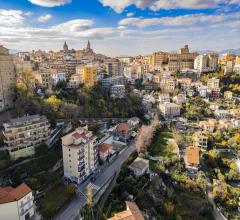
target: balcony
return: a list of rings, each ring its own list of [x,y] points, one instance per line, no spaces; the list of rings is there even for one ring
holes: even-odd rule
[[[21,209],[20,214],[22,216],[26,214],[26,212],[27,212],[33,208],[34,208],[34,207],[33,203],[30,207],[24,210],[25,209]]]
[[[28,199],[25,203],[21,203],[20,206],[20,208],[22,208],[31,202],[33,202],[33,200],[35,199],[32,198]]]

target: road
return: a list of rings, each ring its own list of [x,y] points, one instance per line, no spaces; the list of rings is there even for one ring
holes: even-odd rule
[[[102,187],[107,180],[114,175],[114,173],[120,169],[123,163],[130,155],[132,153],[135,151],[135,144],[133,141],[123,152],[118,155],[117,159],[113,162],[99,174],[93,184],[99,187]],[[79,213],[81,207],[83,206],[85,202],[85,198],[80,194],[82,193],[78,193],[76,197],[72,200],[70,204],[69,204],[65,207],[56,215],[54,219],[57,220],[71,220],[75,218]],[[79,188],[82,192],[86,190],[86,186],[91,181],[89,180],[80,185]]]

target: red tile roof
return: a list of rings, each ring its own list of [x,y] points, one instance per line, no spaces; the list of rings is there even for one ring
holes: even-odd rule
[[[74,139],[79,139],[84,136],[84,135],[77,132],[76,132],[72,134],[72,137],[76,138]]]
[[[110,218],[107,219],[109,220],[144,220],[144,218],[141,212],[136,204],[137,203],[131,202],[126,201],[127,209],[127,210],[117,213],[112,217]]]
[[[104,153],[113,147],[112,146],[111,144],[102,143],[104,144],[99,145],[99,151]]]
[[[121,123],[117,125],[116,130],[119,132],[126,132],[130,130],[130,125],[126,123]]]
[[[200,161],[200,158],[199,153],[200,149],[197,147],[189,146],[188,148],[187,146],[186,153],[186,160],[188,164],[190,164],[199,165]]]
[[[0,187],[0,204],[8,203],[11,202],[20,200],[22,198],[31,192],[33,191],[24,183],[22,183],[22,184],[15,188],[11,187]]]

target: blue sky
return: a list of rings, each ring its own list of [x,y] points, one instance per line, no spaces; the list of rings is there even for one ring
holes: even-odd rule
[[[11,49],[28,50],[38,49],[51,50],[59,50],[62,46],[63,42],[66,40],[71,48],[81,48],[85,46],[87,39],[91,40],[94,49],[98,52],[113,56],[120,55],[129,55],[148,54],[158,50],[173,51],[184,44],[188,44],[192,50],[220,50],[240,47],[240,0],[125,0],[6,0],[0,0],[0,43]]]

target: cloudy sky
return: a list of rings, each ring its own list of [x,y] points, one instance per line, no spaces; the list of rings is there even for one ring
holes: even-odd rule
[[[62,46],[64,41],[66,40],[70,48],[78,49],[84,47],[88,39],[92,41],[92,47],[97,51],[111,56],[122,55],[129,55],[148,54],[158,50],[173,51],[185,44],[189,44],[191,50],[219,50],[235,48],[240,48],[240,0],[5,0],[0,0],[0,44],[12,49],[16,49],[25,51],[30,50],[42,49],[47,50],[59,50]]]

